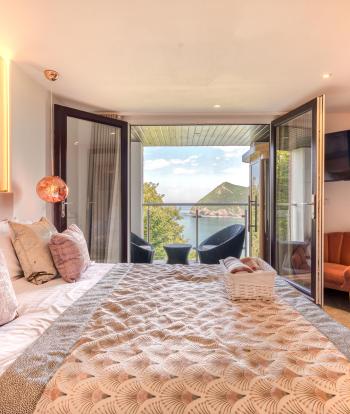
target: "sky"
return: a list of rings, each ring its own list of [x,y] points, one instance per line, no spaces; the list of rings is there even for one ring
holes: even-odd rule
[[[144,147],[144,182],[150,181],[155,183],[159,183],[159,192],[165,195],[164,202],[184,202],[189,203],[196,202],[220,184],[225,181],[235,184],[245,186],[249,186],[249,164],[242,162],[242,155],[250,148],[246,146],[196,147],[187,147]]]

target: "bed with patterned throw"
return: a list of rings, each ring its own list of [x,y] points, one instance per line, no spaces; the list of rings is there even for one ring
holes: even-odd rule
[[[314,413],[345,414],[350,412],[350,331],[333,321],[322,311],[281,279],[276,280],[276,300],[271,302],[257,301],[230,301],[226,295],[222,271],[220,265],[142,265],[122,264],[116,266],[99,282],[60,316],[53,324],[0,378],[0,413],[5,414],[115,414],[145,414],[278,413],[289,414]]]

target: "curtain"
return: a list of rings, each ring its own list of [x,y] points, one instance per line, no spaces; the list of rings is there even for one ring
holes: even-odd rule
[[[88,243],[91,259],[100,262],[109,262],[116,263],[120,261],[121,239],[121,173],[120,169],[121,151],[121,142],[120,129],[105,125],[94,123],[92,129],[92,136],[89,154],[88,183],[88,210],[87,215]]]

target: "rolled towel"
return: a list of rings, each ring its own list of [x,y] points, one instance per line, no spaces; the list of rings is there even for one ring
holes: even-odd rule
[[[262,270],[262,268],[259,263],[257,259],[252,257],[246,257],[241,259],[240,259],[242,263],[246,265],[252,269],[253,271]]]
[[[234,257],[229,257],[220,261],[225,267],[226,267],[227,271],[234,274],[235,273],[244,272],[249,273],[253,273],[253,269],[246,264],[242,263],[242,261]]]

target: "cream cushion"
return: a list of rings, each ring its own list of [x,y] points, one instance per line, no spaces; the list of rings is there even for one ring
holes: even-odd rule
[[[16,254],[11,240],[10,233],[9,225],[7,220],[2,220],[4,221],[0,221],[0,249],[4,255],[8,270],[11,278],[15,278],[17,276],[23,276],[23,272]]]
[[[44,216],[40,221],[29,224],[23,224],[10,221],[9,225],[13,233],[13,244],[26,279],[35,284],[42,284],[56,277],[57,273],[48,245],[51,239],[52,235],[57,233],[56,229]]]
[[[10,277],[6,263],[5,258],[1,250],[0,251],[0,326],[5,324],[11,321],[16,317],[17,313],[17,308],[18,306],[14,290],[11,281]]]

